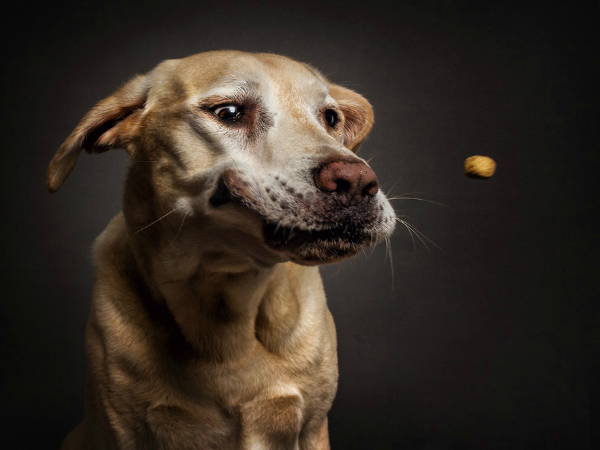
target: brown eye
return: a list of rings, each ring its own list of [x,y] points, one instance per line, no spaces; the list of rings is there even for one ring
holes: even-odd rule
[[[223,121],[228,122],[235,122],[240,119],[243,113],[243,108],[239,105],[233,104],[224,105],[215,107],[212,111],[217,116]]]
[[[327,109],[325,112],[325,119],[327,123],[331,128],[335,128],[339,121],[339,119],[338,115],[335,111],[331,109]]]

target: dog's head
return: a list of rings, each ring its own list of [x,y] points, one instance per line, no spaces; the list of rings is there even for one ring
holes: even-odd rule
[[[351,255],[391,234],[395,224],[395,213],[379,188],[377,178],[366,162],[355,153],[373,126],[373,111],[366,99],[350,90],[330,83],[310,66],[273,54],[251,54],[227,51],[198,54],[184,59],[165,61],[150,73],[135,78],[93,108],[60,148],[49,167],[48,185],[51,192],[58,190],[74,166],[81,149],[95,154],[113,148],[126,148],[132,161],[126,186],[124,211],[132,239],[144,239],[156,247],[185,249],[190,253],[201,247],[205,254],[235,255],[259,265],[268,265],[288,260],[309,265],[333,262]]]

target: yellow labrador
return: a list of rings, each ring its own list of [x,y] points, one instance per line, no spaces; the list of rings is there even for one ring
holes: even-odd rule
[[[94,154],[114,148],[125,148],[132,159],[125,186],[123,209],[96,240],[94,254],[96,276],[92,309],[85,337],[89,364],[84,421],[66,439],[64,449],[329,449],[327,415],[336,391],[338,377],[335,328],[326,300],[317,265],[339,261],[392,234],[396,216],[381,190],[374,172],[355,153],[373,125],[373,109],[362,96],[329,82],[312,67],[278,55],[219,51],[163,62],[146,75],[138,76],[92,109],[56,153],[48,168],[48,190],[57,191],[73,168],[82,149]]]

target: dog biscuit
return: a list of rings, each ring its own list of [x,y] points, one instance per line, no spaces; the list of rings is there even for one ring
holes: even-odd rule
[[[496,162],[491,158],[486,156],[476,155],[470,157],[465,160],[464,167],[464,171],[466,176],[470,178],[479,179],[488,179],[493,176],[496,168]]]

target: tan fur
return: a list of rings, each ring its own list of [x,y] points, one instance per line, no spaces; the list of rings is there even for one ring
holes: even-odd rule
[[[370,237],[359,244],[336,237],[326,250],[318,245],[280,248],[269,244],[265,224],[273,222],[300,231],[323,232],[331,207],[321,202],[312,169],[327,160],[362,161],[350,150],[356,150],[371,129],[374,114],[366,99],[351,91],[331,84],[310,67],[276,55],[233,52],[211,52],[163,63],[148,74],[137,77],[92,109],[58,151],[48,170],[48,189],[57,191],[73,168],[82,148],[92,153],[114,148],[126,148],[132,160],[126,183],[123,208],[95,242],[94,257],[96,275],[93,302],[85,338],[89,369],[86,391],[85,421],[66,439],[63,449],[266,449],[329,450],[327,415],[335,395],[338,378],[335,329],[316,264],[333,262],[353,254],[393,232],[394,214],[381,191],[371,201],[362,234]],[[240,124],[222,124],[212,111],[220,103],[246,103],[244,119]],[[214,198],[223,179],[237,201],[216,205]],[[337,128],[328,128],[322,116],[325,108],[338,110],[341,121]]]

